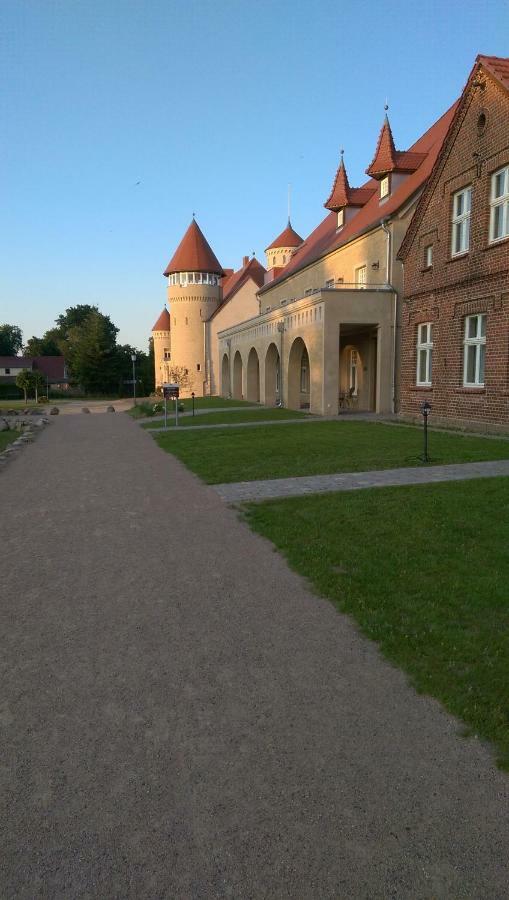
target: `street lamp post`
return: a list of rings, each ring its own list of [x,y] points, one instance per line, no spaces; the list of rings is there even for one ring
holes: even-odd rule
[[[429,462],[428,449],[428,417],[431,412],[431,405],[428,401],[424,401],[421,405],[421,412],[423,416],[424,432],[424,449],[423,460],[425,463]]]
[[[136,406],[136,385],[135,366],[137,357],[134,351],[131,355],[133,374],[133,398],[134,406]]]

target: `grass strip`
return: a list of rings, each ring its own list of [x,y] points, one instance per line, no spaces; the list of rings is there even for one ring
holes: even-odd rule
[[[257,407],[258,404],[242,400],[227,399],[216,396],[208,397],[194,398],[195,409],[215,409],[233,407]],[[126,412],[134,418],[146,417],[153,415],[161,416],[161,411],[154,412],[154,402],[143,401],[134,406]],[[192,398],[187,398],[179,401],[180,404],[184,406],[184,412],[192,412]],[[174,401],[168,400],[168,413],[174,412]],[[164,404],[162,399],[157,401],[158,406],[164,409]]]
[[[161,447],[176,456],[207,483],[223,483],[319,474],[376,470],[422,465],[422,431],[417,428],[362,421],[352,422],[318,421],[301,424],[289,424],[281,429],[261,425],[256,428],[205,431],[161,434],[154,436]],[[431,465],[503,459],[509,458],[509,441],[442,432],[431,432],[429,448]]]
[[[179,425],[185,427],[224,424],[238,424],[250,422],[262,422],[295,419],[308,414],[286,409],[275,409],[265,408],[263,409],[249,409],[229,412],[203,413],[197,416],[187,416],[179,420]],[[148,429],[161,428],[165,422],[158,418],[156,421],[143,424],[142,427]],[[175,427],[174,409],[168,413],[168,427]]]
[[[436,697],[448,710],[466,723],[466,730],[492,742],[496,746],[499,766],[509,771],[509,479],[498,479],[381,489],[280,500],[246,505],[245,516],[253,529],[271,540],[297,572],[309,579],[317,592],[334,602],[339,609],[353,617],[365,635],[377,642],[386,657],[407,672],[417,691]]]

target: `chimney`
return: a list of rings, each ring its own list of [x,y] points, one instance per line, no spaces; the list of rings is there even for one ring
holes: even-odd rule
[[[250,260],[250,257],[248,256],[243,256],[243,267],[247,266]]]

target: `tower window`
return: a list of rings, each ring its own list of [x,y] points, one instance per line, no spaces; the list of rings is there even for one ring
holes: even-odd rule
[[[276,263],[276,257],[274,254],[273,259],[272,261],[274,266]]]
[[[199,362],[197,365],[197,370],[198,372],[201,371],[201,365]]]
[[[343,227],[344,223],[344,207],[337,212],[337,228],[339,228]]]
[[[188,317],[185,317],[185,324],[188,325]]]
[[[174,324],[176,327],[177,323],[176,317],[174,317],[174,318]]]
[[[388,196],[390,192],[390,180],[388,174],[381,179],[380,184],[380,198],[382,199]]]
[[[283,265],[286,264],[286,255],[283,255],[283,260],[282,258],[283,264]]]

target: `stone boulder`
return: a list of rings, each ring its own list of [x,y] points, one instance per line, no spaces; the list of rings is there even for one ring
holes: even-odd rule
[[[9,424],[7,423],[5,419],[1,418],[0,419],[0,432],[10,430],[9,428]]]
[[[90,414],[90,409],[86,407],[85,407],[83,408],[82,409],[82,413],[86,414]]]
[[[58,415],[59,413],[59,409],[58,407],[54,407],[50,409],[49,415]]]
[[[107,407],[106,412],[109,413],[114,413],[115,411],[115,410],[114,406],[111,405]]]

